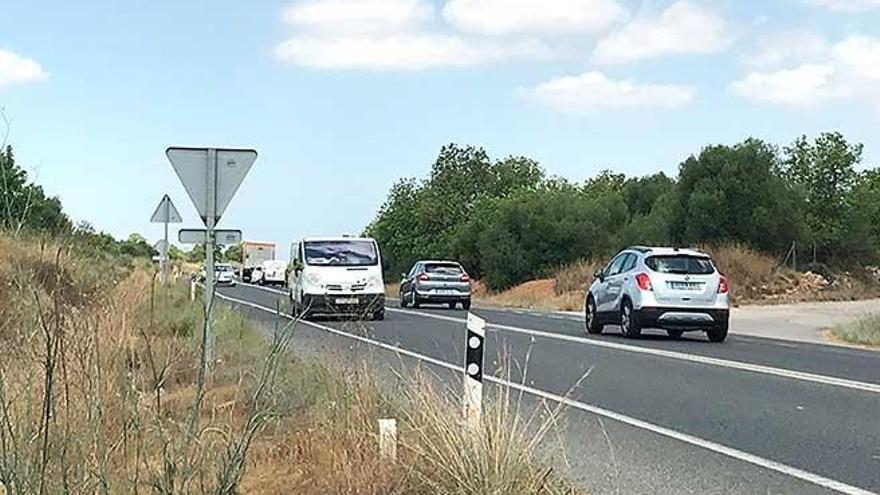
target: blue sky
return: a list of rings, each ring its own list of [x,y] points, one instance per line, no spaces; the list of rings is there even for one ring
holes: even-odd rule
[[[215,145],[255,147],[261,155],[220,224],[243,230],[246,238],[276,241],[284,247],[302,235],[358,232],[374,215],[390,185],[401,176],[424,176],[443,143],[483,145],[494,157],[523,154],[539,160],[549,173],[580,180],[608,167],[637,175],[663,171],[674,174],[679,162],[708,143],[732,143],[751,135],[784,145],[798,135],[837,129],[866,145],[865,166],[878,166],[880,151],[880,0],[775,0],[771,1],[645,0],[374,0],[61,2],[6,2],[0,42],[0,103],[12,120],[11,139],[20,160],[75,219],[84,219],[119,237],[140,231],[155,241],[162,229],[147,222],[162,194],[170,193],[189,227],[199,226],[195,212],[162,152],[169,145]]]

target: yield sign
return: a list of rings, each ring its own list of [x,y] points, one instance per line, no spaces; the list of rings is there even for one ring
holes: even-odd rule
[[[210,224],[216,223],[219,219],[257,158],[256,149],[224,149],[171,147],[166,150],[166,154],[200,215],[207,225],[209,212],[213,212],[214,219]]]
[[[151,218],[151,223],[178,223],[182,222],[182,218],[168,195],[165,195],[160,202]]]

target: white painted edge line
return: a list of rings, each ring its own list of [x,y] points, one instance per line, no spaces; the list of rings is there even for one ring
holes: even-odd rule
[[[514,326],[493,324],[489,322],[486,328],[545,338],[573,342],[622,351],[656,356],[701,364],[727,368],[820,384],[880,394],[880,384],[865,382],[770,366],[680,352],[595,339],[574,336]],[[385,306],[387,311],[413,315],[458,323],[466,323],[465,319]],[[287,292],[254,285],[246,284],[253,287],[281,294],[287,294]]]
[[[849,495],[878,495],[872,492],[791,466],[764,458],[730,447],[618,413],[538,389],[491,376],[484,376],[485,380],[568,406],[580,410],[591,413],[711,451],[786,475],[829,489]],[[334,334],[372,345],[454,371],[464,373],[463,367],[456,365],[395,346],[363,337],[305,320],[300,320],[300,323]],[[218,298],[271,313],[292,320],[291,316],[267,307],[216,293]]]
[[[653,348],[567,335],[506,325],[490,324],[486,328],[545,338],[574,342],[622,351],[656,356],[707,365],[722,367],[744,371],[821,384],[880,394],[880,384],[863,382],[763,365]],[[391,308],[385,310],[460,323],[465,323],[464,319],[415,311]]]

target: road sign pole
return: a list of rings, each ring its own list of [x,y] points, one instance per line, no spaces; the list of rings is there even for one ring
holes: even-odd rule
[[[204,336],[205,356],[209,369],[213,367],[213,350],[214,344],[211,317],[211,312],[214,293],[214,276],[215,272],[214,263],[214,236],[216,204],[216,176],[217,168],[216,149],[210,147],[207,151],[206,184],[206,202],[205,221],[207,233],[205,241],[206,261],[205,306],[205,332]]]
[[[168,241],[168,223],[167,220],[164,224],[164,244],[162,249],[160,255],[161,282],[163,286],[167,286],[168,276],[168,252],[169,248]]]

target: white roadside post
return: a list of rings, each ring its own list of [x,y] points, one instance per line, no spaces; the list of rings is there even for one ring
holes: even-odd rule
[[[216,241],[214,228],[256,159],[258,153],[252,149],[229,149],[207,148],[169,147],[166,154],[206,226],[203,237],[206,250],[204,299],[206,319],[203,338],[204,358],[209,368],[213,366],[213,334],[211,326],[211,313],[214,291],[214,246]]]
[[[467,338],[465,368],[463,404],[463,411],[466,427],[473,432],[479,431],[482,413],[482,390],[485,330],[485,320],[469,312],[467,316]]]
[[[379,429],[379,449],[380,459],[387,462],[392,463],[396,462],[397,456],[397,423],[395,419],[378,419]]]
[[[163,241],[159,243],[161,282],[163,286],[167,285],[168,275],[168,251],[169,247],[168,240],[168,223],[178,223],[182,222],[181,216],[168,195],[164,195],[151,218],[152,223],[164,223],[164,234]]]

